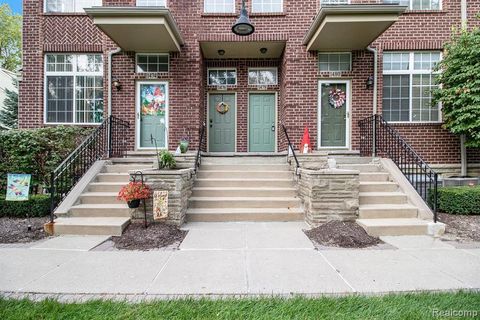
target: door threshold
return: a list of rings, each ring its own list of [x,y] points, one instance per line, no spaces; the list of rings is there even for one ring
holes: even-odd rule
[[[243,157],[256,156],[269,157],[273,157],[286,156],[287,152],[285,151],[283,152],[202,152],[203,157],[204,156],[217,157]]]

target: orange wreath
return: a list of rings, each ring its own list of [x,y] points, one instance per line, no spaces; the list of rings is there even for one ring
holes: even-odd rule
[[[221,114],[224,114],[228,112],[230,108],[230,106],[224,102],[219,102],[216,107],[216,111]]]

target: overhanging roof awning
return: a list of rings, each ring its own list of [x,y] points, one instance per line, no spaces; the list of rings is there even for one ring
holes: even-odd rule
[[[96,25],[125,51],[146,52],[179,52],[184,42],[178,27],[169,10],[165,8],[151,7],[94,7],[85,9],[86,13],[91,17]]]
[[[201,41],[200,44],[204,58],[211,59],[254,59],[265,58],[272,59],[281,57],[285,47],[286,41]],[[225,54],[219,55],[219,50],[223,50]]]
[[[309,51],[345,51],[360,50],[364,49],[394,23],[398,20],[399,16],[406,10],[407,6],[391,5],[323,5],[304,39],[304,43]]]

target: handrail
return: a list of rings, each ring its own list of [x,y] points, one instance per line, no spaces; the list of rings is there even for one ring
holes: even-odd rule
[[[296,163],[295,175],[299,175],[298,171],[300,167],[300,165],[296,155],[295,150],[290,140],[287,130],[286,126],[283,123],[281,124],[285,135],[287,139],[289,150],[292,150],[292,153]]]
[[[376,156],[379,154],[384,155],[391,159],[397,166],[417,192],[432,209],[434,216],[434,222],[437,223],[438,181],[438,175],[401,135],[398,131],[391,126],[381,115],[375,114],[359,121],[360,133],[360,152],[362,156]]]
[[[129,123],[113,116],[109,116],[54,170],[50,174],[50,195],[51,199],[50,222],[53,223],[55,218],[54,211],[61,202],[66,197],[76,184],[97,160],[104,158],[109,158],[115,156],[122,156],[126,150],[127,144],[126,140],[128,133]]]
[[[204,122],[201,129],[200,138],[197,152],[195,160],[195,165],[194,169],[195,175],[200,164],[200,155],[201,149],[203,142],[205,131],[206,123]]]

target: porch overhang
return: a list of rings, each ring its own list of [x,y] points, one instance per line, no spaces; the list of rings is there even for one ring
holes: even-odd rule
[[[200,44],[204,58],[209,59],[271,59],[280,58],[282,55],[287,41],[282,41],[277,41],[201,41]],[[223,55],[219,55],[219,50],[223,50]]]
[[[165,8],[151,7],[95,7],[85,9],[86,13],[92,18],[94,23],[106,34],[121,48],[126,51],[145,52],[179,52],[184,41],[177,25],[169,10]]]
[[[307,46],[307,51],[342,51],[363,50],[393,24],[397,21],[399,17],[407,8],[406,6],[400,6],[395,4],[391,5],[384,4],[380,5],[323,5],[304,39],[303,44]]]

